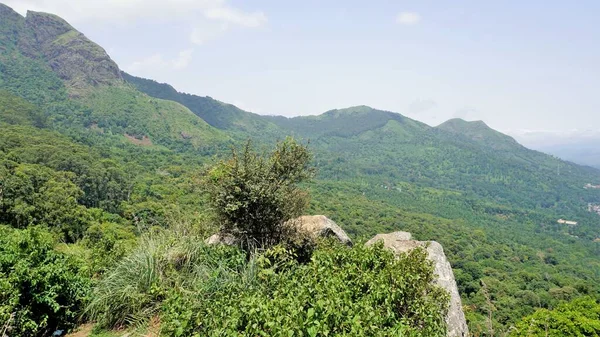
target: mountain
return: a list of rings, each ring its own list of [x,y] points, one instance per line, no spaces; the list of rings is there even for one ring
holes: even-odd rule
[[[475,121],[469,122],[459,118],[455,118],[447,121],[437,126],[437,128],[454,134],[458,137],[464,137],[488,147],[498,150],[518,150],[522,147],[516,140],[509,136],[492,129],[482,121]]]
[[[260,116],[256,114],[242,110],[233,105],[221,102],[211,98],[178,92],[170,85],[143,78],[136,77],[123,72],[122,75],[124,79],[135,87],[140,91],[145,93],[150,96],[161,99],[175,101],[185,106],[195,114],[213,127],[234,133],[238,133],[256,135],[271,136],[278,131],[276,126]]]
[[[77,129],[79,133],[102,133],[123,141],[149,146],[189,147],[199,149],[226,143],[231,138],[194,115],[190,110],[175,102],[148,97],[125,82],[117,65],[101,47],[91,41],[58,16],[29,11],[24,18],[3,4],[0,9],[1,31],[6,33],[0,37],[1,54],[0,83],[4,89],[45,109],[49,117],[64,128]]]
[[[182,93],[169,85],[123,73],[102,49],[57,16],[30,11],[25,18],[0,4],[0,223],[18,228],[41,224],[62,240],[61,250],[89,264],[86,268],[101,275],[126,253],[133,237],[143,232],[162,233],[169,224],[191,224],[209,232],[211,216],[203,196],[204,165],[226,154],[231,145],[239,147],[249,138],[262,149],[289,135],[310,143],[318,173],[316,180],[307,186],[312,192],[311,213],[328,215],[355,237],[369,237],[377,233],[406,230],[419,239],[439,241],[452,264],[472,332],[483,336],[487,330],[488,308],[494,307],[492,323],[496,331],[505,331],[520,318],[533,313],[537,307],[550,308],[564,300],[586,295],[600,299],[600,266],[597,240],[600,236],[600,216],[587,210],[600,202],[599,190],[582,188],[587,184],[600,184],[600,171],[565,161],[521,146],[513,139],[488,127],[485,123],[451,120],[434,128],[396,113],[362,106],[327,111],[319,115],[288,118],[258,115],[208,97]],[[571,226],[556,222],[563,218],[579,223]],[[168,258],[179,261],[177,253]]]

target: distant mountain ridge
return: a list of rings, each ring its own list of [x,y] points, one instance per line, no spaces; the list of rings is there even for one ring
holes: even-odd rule
[[[482,121],[474,121],[470,122],[459,118],[454,118],[443,123],[436,127],[436,128],[458,135],[464,136],[476,142],[498,150],[513,150],[522,148],[522,146],[513,138],[491,128]]]

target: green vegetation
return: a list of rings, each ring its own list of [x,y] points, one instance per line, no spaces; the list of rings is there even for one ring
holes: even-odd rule
[[[285,141],[278,143],[276,149],[266,157],[254,152],[249,141],[240,155],[234,148],[230,160],[219,162],[208,174],[208,190],[212,207],[215,212],[223,233],[232,234],[241,241],[246,248],[251,250],[261,247],[268,247],[283,241],[292,229],[285,225],[287,221],[303,214],[308,204],[308,194],[297,186],[297,185],[313,177],[313,171],[310,167],[311,154],[306,147],[298,143],[291,138],[287,138]]]
[[[305,266],[281,257],[288,254],[282,247],[276,247],[244,266],[237,276],[217,274],[219,279],[189,291],[197,296],[189,296],[186,291],[171,293],[164,303],[162,321],[167,335],[184,336],[197,334],[211,336],[255,336],[259,335],[278,336],[381,336],[399,335],[414,336],[445,336],[444,314],[448,298],[444,291],[432,285],[433,267],[425,261],[426,252],[417,250],[397,259],[381,246],[366,248],[362,245],[349,248],[334,244],[330,246],[326,245],[315,251],[310,261]],[[272,263],[273,256],[277,256],[276,261],[288,261],[288,263]]]
[[[84,271],[83,267],[72,258],[55,250],[56,240],[46,231],[41,228],[33,227],[22,230],[11,229],[0,225],[0,327],[10,336],[39,336],[50,335],[58,329],[69,329],[75,326],[79,318],[81,308],[85,303],[90,284],[89,276]]]
[[[543,309],[538,310],[533,314],[522,319],[511,334],[511,336],[594,336],[600,335],[600,304],[594,299],[588,297],[584,297],[568,302],[562,303],[553,310]]]
[[[276,246],[257,255],[233,248],[205,246],[204,239],[222,227],[241,230],[272,228],[301,213],[307,203],[305,189],[311,196],[308,213],[329,215],[356,240],[395,230],[410,230],[418,240],[435,240],[442,243],[455,272],[471,332],[476,336],[516,334],[539,334],[555,327],[547,320],[573,319],[589,336],[599,318],[591,315],[600,296],[600,217],[587,211],[587,203],[600,203],[600,191],[582,188],[586,183],[600,184],[600,172],[524,148],[483,124],[454,120],[434,128],[394,113],[361,107],[330,111],[322,115],[292,118],[258,116],[210,98],[177,93],[172,87],[122,74],[129,83],[81,80],[86,90],[76,90],[48,65],[48,60],[30,37],[23,17],[0,5],[0,256],[0,327],[11,326],[13,336],[51,335],[55,329],[68,330],[82,317],[96,320],[102,328],[122,326],[135,328],[158,316],[164,335],[200,334],[225,328],[220,317],[231,321],[231,335],[282,334],[323,334],[372,335],[371,326],[418,335],[436,334],[442,329],[436,316],[443,304],[431,296],[410,303],[408,311],[391,311],[379,300],[402,300],[384,284],[400,270],[415,270],[422,281],[430,278],[428,265],[420,263],[419,252],[394,262],[382,251],[324,245],[316,248],[311,259],[299,257],[291,245]],[[308,158],[305,146],[282,140],[277,151],[260,155],[247,151],[235,154],[238,162],[226,160],[230,146],[241,147],[249,138],[259,151],[290,135],[302,142],[309,140],[317,173],[314,181],[304,181]],[[52,40],[67,53],[63,60],[68,67],[69,53],[81,53],[68,46],[79,35],[67,30]],[[403,279],[398,287],[435,294],[429,283]],[[357,293],[366,282],[378,287],[372,293]],[[312,308],[313,298],[306,294],[321,296],[326,305]],[[577,227],[557,224],[559,217],[579,222]],[[249,210],[262,205],[260,217],[252,220]],[[432,331],[418,330],[424,319]],[[299,163],[302,171],[285,170]],[[271,324],[287,318],[285,325]],[[80,47],[99,49],[86,43]]]

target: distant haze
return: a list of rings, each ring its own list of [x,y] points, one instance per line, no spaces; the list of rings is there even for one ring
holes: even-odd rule
[[[600,132],[571,130],[573,131],[538,132],[534,131],[525,131],[515,132],[512,134],[515,139],[527,147],[541,151],[576,163],[600,168]]]
[[[433,126],[453,117],[484,121],[493,128],[511,134],[527,146],[541,148],[569,137],[597,140],[600,129],[598,90],[600,86],[600,23],[600,2],[595,0],[569,1],[416,1],[308,1],[296,2],[268,0],[247,1],[209,0],[144,0],[105,1],[101,0],[4,0],[23,15],[27,9],[56,13],[104,47],[123,69],[133,74],[169,83],[181,91],[210,96],[260,114],[297,115],[316,114],[332,109],[365,104],[375,108],[398,112]],[[597,138],[579,137],[579,133],[595,133]],[[534,136],[528,130],[537,130]]]

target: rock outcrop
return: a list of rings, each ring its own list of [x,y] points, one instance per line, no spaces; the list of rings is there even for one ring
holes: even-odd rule
[[[384,247],[391,249],[396,254],[408,252],[418,247],[426,248],[428,255],[428,259],[434,263],[434,272],[437,276],[436,283],[450,294],[450,304],[448,313],[446,317],[447,329],[447,337],[464,337],[468,336],[468,329],[462,308],[462,304],[461,300],[451,266],[444,253],[443,248],[440,244],[434,241],[418,241],[412,240],[411,234],[406,232],[397,232],[386,234],[379,234],[367,242],[366,245],[372,245],[382,240]]]
[[[316,238],[326,238],[331,237],[336,239],[345,245],[352,246],[352,242],[346,232],[332,220],[322,215],[315,215],[313,216],[303,216],[289,221],[288,223],[296,227],[298,230],[308,234]]]
[[[322,238],[335,238],[341,243],[348,246],[352,246],[352,241],[344,230],[333,221],[325,216],[321,215],[317,215],[313,216],[303,216],[287,221],[286,225],[292,226],[299,231],[308,235],[315,239]],[[239,241],[233,235],[224,233],[216,233],[207,239],[205,242],[210,245],[215,244],[235,245]]]
[[[16,50],[23,55],[33,59],[45,62],[63,81],[71,96],[76,96],[89,86],[124,84],[121,73],[116,63],[111,59],[103,48],[90,40],[64,20],[56,15],[38,12],[28,11],[25,18],[6,5],[0,4],[0,51],[7,50]]]
[[[58,76],[64,81],[71,94],[76,95],[79,90],[102,84],[124,83],[120,71],[116,63],[111,59],[103,48],[93,42],[76,30],[63,19],[55,15],[44,13],[29,11],[25,19],[27,43],[21,42],[21,50],[29,56],[35,57],[37,55],[41,56]]]

